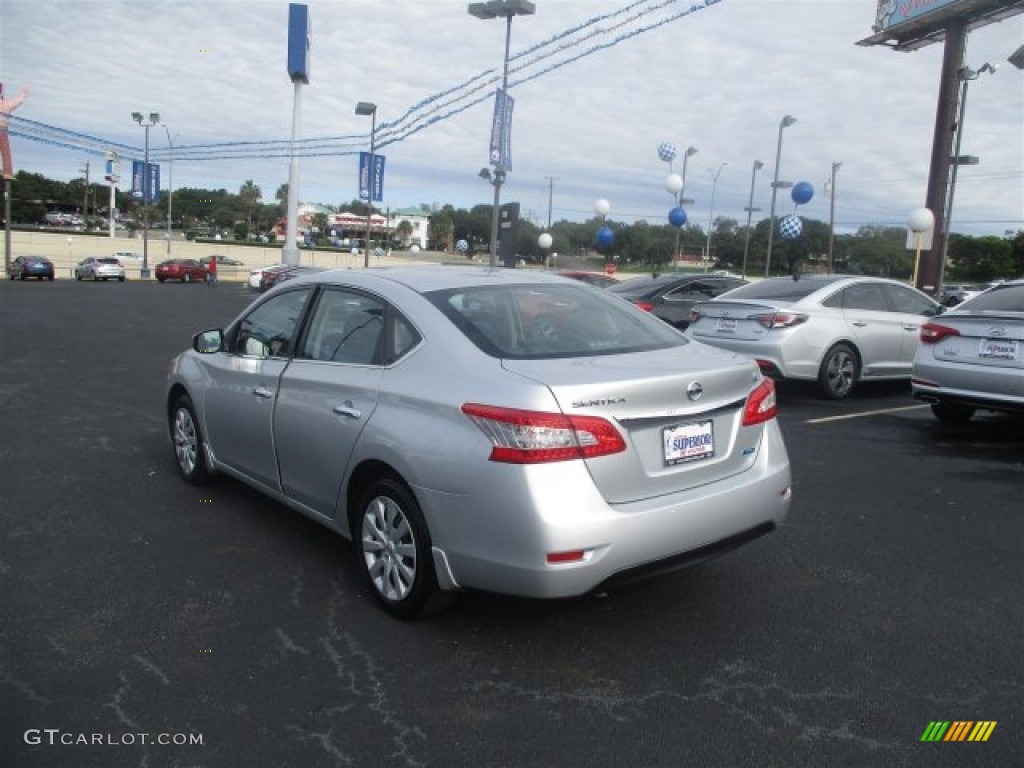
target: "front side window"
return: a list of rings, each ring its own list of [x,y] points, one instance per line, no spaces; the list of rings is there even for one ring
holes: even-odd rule
[[[277,295],[261,303],[240,321],[229,344],[229,351],[235,354],[260,357],[286,357],[292,354],[297,328],[312,289],[303,288]]]
[[[886,285],[882,287],[888,298],[893,311],[901,313],[927,316],[936,315],[936,305],[931,300],[912,289],[901,285]]]

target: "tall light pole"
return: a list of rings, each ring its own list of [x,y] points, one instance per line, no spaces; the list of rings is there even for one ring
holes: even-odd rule
[[[714,178],[710,203],[709,212],[708,227],[706,239],[705,258],[705,272],[708,271],[710,264],[710,255],[714,206],[717,184],[722,170],[728,163],[722,162],[712,178]]]
[[[170,255],[171,251],[172,215],[173,191],[173,174],[174,152],[175,148],[170,135],[168,126],[163,123],[167,136],[168,144],[170,148],[169,171],[169,181],[168,186],[169,190],[168,199],[167,226],[167,244],[166,253]]]
[[[830,193],[830,220],[828,254],[828,273],[831,274],[834,270],[834,241],[835,219],[835,201],[836,179],[837,172],[843,163],[839,161],[834,161],[831,166]]]
[[[371,233],[371,224],[373,197],[374,179],[375,128],[377,107],[375,103],[367,102],[359,102],[356,107],[355,113],[362,116],[371,115],[370,148],[367,183],[367,219],[366,226],[367,230],[364,254],[364,267],[369,267],[369,253]]]
[[[150,277],[150,272],[148,264],[149,205],[151,194],[151,177],[149,165],[149,129],[159,123],[159,113],[151,112],[148,116],[148,123],[140,112],[132,112],[132,118],[144,128],[145,134],[144,167],[142,186],[144,224],[143,229],[143,264],[140,276],[144,279]]]
[[[954,153],[950,160],[952,167],[945,213],[943,220],[943,229],[941,255],[938,267],[938,282],[937,289],[941,291],[943,283],[951,231],[951,220],[958,169],[960,165],[973,165],[979,162],[977,157],[960,155],[963,127],[965,119],[966,103],[969,82],[978,79],[984,72],[995,73],[997,66],[986,62],[980,69],[976,71],[966,66],[962,66],[958,71],[958,76],[961,82],[959,105],[956,123],[956,136]]]
[[[506,31],[501,92],[507,98],[509,54],[512,18],[517,15],[531,15],[535,13],[535,4],[526,0],[488,0],[484,2],[477,2],[468,4],[468,13],[477,18],[487,20],[502,17],[506,19]],[[508,168],[504,164],[503,158],[492,158],[492,164],[495,168],[494,174],[486,177],[493,184],[494,192],[489,263],[492,268],[497,265],[497,253],[499,224],[500,186],[505,181]],[[509,126],[505,124],[505,131],[509,131]]]
[[[744,210],[747,212],[747,219],[744,248],[742,272],[741,276],[745,279],[746,275],[750,241],[751,235],[751,226],[752,214],[761,210],[753,206],[753,201],[756,177],[757,171],[763,168],[763,162],[759,160],[755,160],[753,164],[748,205]]]
[[[765,277],[769,276],[775,225],[774,221],[776,205],[777,192],[780,186],[785,187],[791,186],[791,182],[780,182],[779,178],[783,133],[784,129],[794,124],[798,120],[787,114],[780,122],[778,132],[777,150],[772,190],[768,239],[765,269]]]

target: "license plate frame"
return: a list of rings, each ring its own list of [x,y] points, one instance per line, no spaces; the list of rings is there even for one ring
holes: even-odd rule
[[[1017,360],[1020,349],[1020,346],[1017,340],[1013,339],[984,338],[979,342],[978,357],[984,359],[1013,360]]]
[[[663,462],[665,466],[673,466],[712,458],[715,454],[713,419],[679,423],[663,427],[662,434]]]

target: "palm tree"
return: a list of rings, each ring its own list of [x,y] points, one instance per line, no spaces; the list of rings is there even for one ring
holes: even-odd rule
[[[240,188],[239,195],[243,206],[247,212],[249,232],[251,233],[252,229],[252,214],[254,207],[262,200],[262,193],[260,188],[256,185],[252,179],[248,179]]]

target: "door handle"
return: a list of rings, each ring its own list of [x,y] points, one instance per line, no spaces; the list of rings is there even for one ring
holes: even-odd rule
[[[916,325],[910,324],[906,324],[902,326],[904,330],[909,331],[918,331],[919,327]]]
[[[351,401],[345,401],[345,403],[333,407],[332,410],[335,414],[352,418],[357,419],[361,417],[361,411],[355,408]]]
[[[261,385],[252,389],[252,393],[258,397],[263,398],[272,398],[275,392]]]
[[[867,321],[859,320],[854,320],[851,324],[857,327],[865,327],[869,324],[868,323]]]

